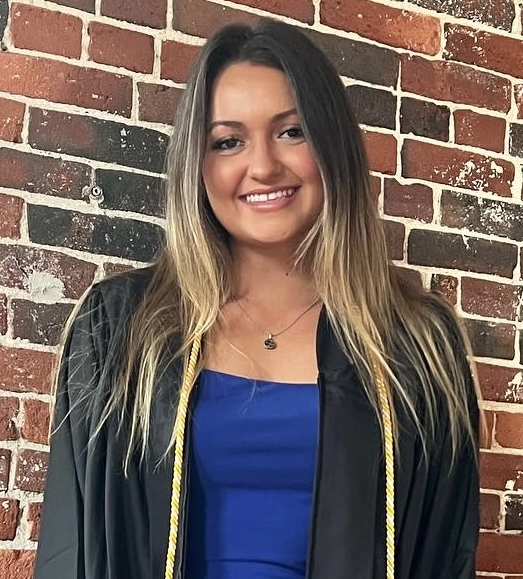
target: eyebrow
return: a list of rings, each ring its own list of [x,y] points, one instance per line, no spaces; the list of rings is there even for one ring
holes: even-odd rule
[[[244,126],[243,122],[231,120],[218,120],[210,123],[209,124],[208,130],[212,130],[214,128],[219,125],[229,127],[236,128],[240,128]],[[294,107],[285,111],[278,113],[271,118],[271,122],[276,122],[289,116],[297,113],[297,109]]]

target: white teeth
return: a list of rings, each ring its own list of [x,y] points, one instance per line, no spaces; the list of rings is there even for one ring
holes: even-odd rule
[[[273,192],[267,193],[258,193],[247,195],[245,198],[248,203],[261,203],[277,199],[291,196],[295,193],[296,189],[294,188],[288,188],[290,189],[281,190]]]

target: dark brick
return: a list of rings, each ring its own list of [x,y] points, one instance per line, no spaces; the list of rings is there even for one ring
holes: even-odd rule
[[[48,453],[40,451],[24,449],[19,451],[16,474],[15,481],[15,487],[23,491],[30,492],[43,492],[48,463]]]
[[[70,314],[73,308],[72,304],[59,303],[53,304],[36,303],[24,300],[13,299],[11,305],[13,312],[13,337],[31,341],[29,342],[33,343],[53,346],[58,344],[66,321]]]
[[[8,0],[0,0],[0,40],[3,38],[4,32],[7,25],[9,10]]]
[[[412,133],[417,135],[444,141],[449,141],[449,127],[450,111],[448,107],[437,105],[431,102],[405,97],[401,99],[400,118],[401,133]]]
[[[514,494],[505,496],[505,507],[506,511],[505,522],[505,530],[510,531],[510,530],[517,531],[523,531],[523,496],[520,494]]]
[[[500,524],[500,499],[498,495],[493,494],[481,493],[480,496],[480,528],[493,530],[499,528]]]
[[[53,2],[52,3],[66,6],[78,9],[84,11],[92,13],[96,12],[95,11],[95,0],[49,0]]]
[[[167,0],[149,0],[146,2],[130,2],[127,0],[102,0],[101,9],[101,15],[108,16],[120,20],[159,29],[164,28],[166,24]]]
[[[164,216],[164,181],[160,178],[140,174],[98,169],[96,173],[96,183],[103,188],[104,200],[99,206],[105,209],[112,209],[135,212],[162,217]]]
[[[523,124],[519,124],[511,123],[509,130],[509,154],[513,156],[519,157],[523,157]]]
[[[304,30],[311,40],[328,56],[340,75],[378,85],[396,87],[399,73],[399,55],[394,51],[362,42],[355,41],[314,31]]]
[[[13,189],[18,189],[36,193],[80,200],[82,196],[82,189],[91,182],[92,168],[82,164],[20,151],[12,149],[0,148],[0,186]]]
[[[403,249],[405,234],[405,227],[402,223],[390,221],[384,221],[384,225],[386,237],[388,254],[389,259],[396,260],[403,260]]]
[[[0,512],[0,540],[5,541],[12,541],[15,537],[19,519],[20,511],[18,500],[2,498]]]
[[[516,333],[515,326],[510,324],[490,322],[468,318],[464,320],[464,325],[470,340],[471,345],[474,356],[496,358],[511,360],[514,358],[515,350],[515,339]]]
[[[144,121],[168,124],[172,124],[178,104],[183,93],[182,89],[159,84],[138,83],[139,99],[139,118]]]
[[[508,238],[518,242],[523,241],[523,206],[512,203],[484,198],[480,199],[476,196],[463,193],[456,193],[449,191],[443,191],[441,199],[441,224],[445,226]]]
[[[79,115],[74,115],[56,111],[47,111],[33,108],[29,126],[29,143],[32,147],[52,151],[61,152],[96,160],[100,160],[138,168],[155,172],[162,172],[168,137],[164,134],[150,129]]]
[[[410,218],[425,222],[432,222],[433,212],[433,198],[432,189],[426,185],[416,184],[403,185],[394,179],[384,179],[384,212],[388,215]]]
[[[7,298],[5,294],[0,294],[0,335],[5,335],[7,332]]]
[[[103,266],[105,276],[118,275],[129,271],[133,269],[131,265],[119,263],[106,262]]]
[[[431,291],[435,291],[441,293],[454,307],[457,303],[457,294],[458,282],[457,278],[451,276],[438,274],[434,274],[431,278]]]
[[[461,302],[462,310],[465,312],[491,318],[497,318],[520,321],[519,305],[523,296],[522,287],[510,284],[504,284],[497,282],[481,279],[467,277],[463,276],[461,280]]]
[[[82,251],[119,257],[145,262],[150,261],[158,250],[163,238],[163,230],[158,226],[153,224],[135,220],[119,218],[112,218],[100,215],[90,215],[42,206],[28,205],[29,238],[36,243],[67,247]]]
[[[408,260],[409,264],[477,272],[511,278],[517,262],[517,246],[511,244],[471,237],[464,239],[464,235],[428,230],[413,229],[410,233],[408,241]]]
[[[346,88],[353,110],[359,123],[367,125],[395,129],[396,121],[396,105],[397,97],[391,93],[387,91],[359,85],[351,85]]]

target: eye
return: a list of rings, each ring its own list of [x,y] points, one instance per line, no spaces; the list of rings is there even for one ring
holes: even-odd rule
[[[304,137],[304,133],[301,127],[299,126],[295,126],[287,129],[280,134],[280,137],[283,137],[291,139],[303,139]]]
[[[239,139],[232,137],[228,137],[226,138],[220,139],[212,143],[211,148],[214,150],[218,150],[225,151],[232,150],[238,147],[242,143]]]

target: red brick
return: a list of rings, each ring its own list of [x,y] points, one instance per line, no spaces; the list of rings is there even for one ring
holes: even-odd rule
[[[432,221],[433,213],[433,197],[431,188],[427,186],[419,184],[401,184],[397,181],[393,179],[385,179],[384,184],[384,210],[386,214],[390,215],[415,219],[424,222],[428,222]]]
[[[489,192],[504,196],[511,196],[511,187],[513,182],[515,170],[513,165],[505,160],[449,147],[445,147],[412,140],[405,140],[402,152],[403,169],[402,173],[404,177],[429,181],[462,188]]]
[[[320,17],[323,24],[350,32],[355,32],[361,36],[392,46],[433,55],[438,53],[441,45],[440,30],[440,24],[437,18],[387,6],[367,0],[353,0],[349,2],[342,0],[322,0],[320,7]]]
[[[36,552],[35,550],[22,551],[6,550],[0,550],[0,579],[32,579]]]
[[[7,298],[5,294],[0,294],[0,335],[5,335],[7,331]]]
[[[161,79],[169,79],[179,83],[186,82],[192,66],[194,62],[201,50],[201,47],[168,40],[162,43],[161,64]]]
[[[225,6],[219,5],[203,0],[174,0],[173,13],[173,28],[185,33],[206,38],[213,34],[217,29],[231,23],[240,23],[250,25],[254,25],[259,21],[259,17],[253,14],[243,10],[238,10]]]
[[[0,139],[13,142],[19,143],[23,140],[21,134],[25,110],[25,104],[8,99],[0,98]]]
[[[63,283],[63,297],[74,299],[80,298],[93,281],[97,268],[95,264],[87,262],[56,252],[33,247],[10,245],[0,245],[0,277],[4,286],[27,290],[33,298],[39,301],[49,301],[53,295],[48,293],[49,285],[54,279],[59,281],[52,287],[58,287]]]
[[[523,413],[496,412],[496,424],[495,439],[500,446],[507,448],[514,448],[523,449]]]
[[[8,488],[10,471],[11,459],[11,451],[6,449],[0,449],[0,491],[6,491]]]
[[[27,519],[30,527],[29,536],[30,540],[36,541],[38,538],[40,527],[42,507],[42,502],[38,503],[29,503],[28,508]]]
[[[22,434],[23,438],[30,442],[41,444],[49,444],[50,406],[48,402],[44,402],[40,400],[31,399],[27,399],[23,401],[24,411],[24,421],[22,427]]]
[[[392,174],[396,173],[397,159],[397,143],[396,139],[393,135],[374,132],[364,131],[364,143],[369,162],[370,170],[381,173]]]
[[[167,0],[149,0],[146,2],[130,2],[127,0],[102,0],[101,7],[101,13],[102,15],[137,24],[159,29],[164,28],[166,24],[167,4]]]
[[[2,368],[0,375],[0,389],[17,392],[31,392],[48,394],[50,391],[52,374],[55,362],[55,357],[53,353],[22,349],[9,348],[0,346],[0,368]]]
[[[493,411],[484,410],[482,424],[479,432],[480,436],[480,448],[486,449],[490,449],[493,443],[495,414]]]
[[[24,203],[24,199],[14,196],[0,194],[0,206],[2,210],[0,214],[0,237],[6,237],[16,239],[20,238],[20,223],[22,218]]]
[[[89,34],[90,38],[89,53],[91,59],[96,62],[125,68],[136,72],[151,73],[153,69],[154,59],[154,40],[152,36],[134,31],[123,29],[97,22],[90,22],[89,27]]]
[[[444,54],[446,58],[474,65],[519,78],[523,78],[523,42],[518,38],[499,35],[456,24],[447,24],[445,28],[446,44]]]
[[[405,235],[405,228],[402,223],[390,221],[384,221],[384,225],[389,259],[396,260],[403,260],[403,251]]]
[[[139,118],[144,121],[168,124],[172,124],[176,110],[184,90],[177,88],[158,84],[138,83],[139,99]]]
[[[20,510],[19,507],[19,501],[2,498],[0,501],[0,540],[5,541],[9,541],[15,538],[18,522]]]
[[[498,152],[504,152],[505,141],[506,123],[504,118],[483,115],[465,110],[456,110],[454,114],[455,138],[456,143],[461,144],[474,146]]]
[[[277,14],[289,17],[312,25],[314,21],[314,6],[312,0],[231,0],[234,2],[244,6],[249,6],[270,12],[272,14]]]
[[[421,288],[423,287],[423,282],[420,271],[406,267],[402,267],[396,266],[396,270],[399,274],[401,278],[411,285]]]
[[[24,449],[19,451],[17,465],[15,480],[15,487],[23,491],[30,492],[43,492],[44,488],[48,464],[48,452]]]
[[[523,547],[523,535],[500,535],[496,533],[480,533],[476,563],[478,570],[488,572],[519,573],[521,570]]]
[[[14,3],[11,7],[11,33],[13,45],[20,48],[72,58],[77,58],[81,57],[82,33],[82,21],[77,17],[54,10],[48,10],[34,6]]]
[[[480,474],[481,488],[485,488],[502,491],[509,487],[515,487],[510,490],[523,490],[523,455],[504,454],[500,453],[482,451],[480,461]]]
[[[462,293],[461,305],[464,312],[475,314],[486,317],[499,318],[514,320],[519,317],[518,306],[520,301],[523,297],[523,287],[505,284],[474,278],[463,277],[461,283]]]
[[[431,281],[431,290],[440,292],[454,307],[457,303],[457,295],[458,281],[455,277],[447,275],[437,274],[433,274]]]
[[[501,511],[500,496],[493,494],[481,493],[480,498],[480,525],[482,529],[494,530],[499,528],[500,524],[500,509]]]
[[[95,0],[52,0],[54,4],[58,4],[74,8],[88,12],[93,13],[95,12]]]
[[[417,56],[404,56],[402,60],[402,70],[401,87],[405,91],[439,100],[472,105],[483,107],[502,112],[508,112],[511,105],[511,84],[508,80],[487,72],[477,70],[463,64],[434,60],[430,60]]]
[[[515,98],[518,111],[517,118],[519,119],[523,119],[523,84],[516,84],[514,90]]]
[[[19,402],[18,398],[12,397],[0,397],[0,440],[4,441],[9,440],[16,440],[18,437],[18,431],[16,423],[19,412]]]
[[[5,52],[0,52],[0,91],[67,104],[110,112],[130,117],[132,103],[132,78],[92,68],[87,68],[49,59]]]
[[[523,372],[518,368],[479,363],[477,366],[478,377],[482,393],[484,399],[499,402],[503,402],[523,404]]]

